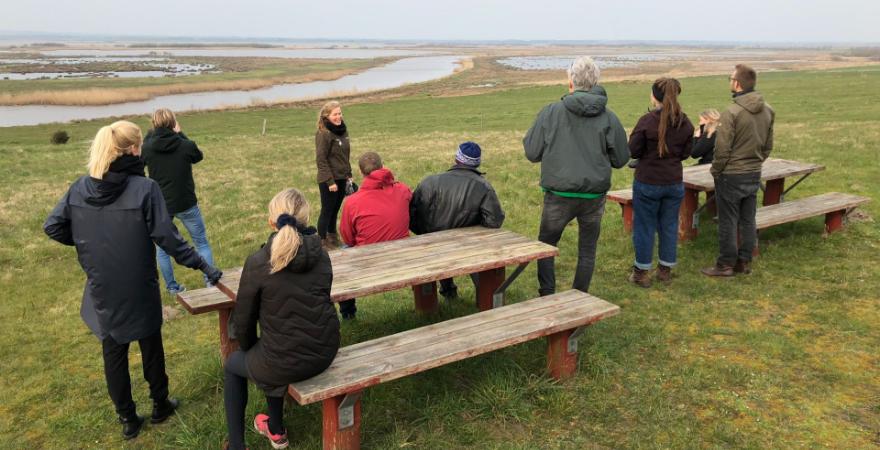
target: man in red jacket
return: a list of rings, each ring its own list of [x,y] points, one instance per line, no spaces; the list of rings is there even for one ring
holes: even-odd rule
[[[340,235],[347,246],[359,246],[404,238],[409,236],[409,205],[412,195],[411,189],[403,183],[395,180],[392,172],[383,166],[380,156],[374,152],[366,152],[358,161],[360,170],[364,176],[360,189],[346,199],[343,205],[341,222],[339,227]],[[340,312],[345,320],[354,318],[356,311],[355,299],[340,302]]]

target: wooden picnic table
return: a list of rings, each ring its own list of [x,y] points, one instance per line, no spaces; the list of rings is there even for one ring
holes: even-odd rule
[[[478,227],[468,227],[415,236],[399,240],[329,251],[333,268],[334,280],[331,290],[331,300],[336,302],[409,287],[413,287],[416,311],[430,313],[438,309],[436,282],[442,279],[477,273],[477,305],[480,311],[503,305],[504,291],[532,260],[558,256],[557,248],[507,230]],[[227,324],[238,288],[241,268],[224,270],[224,275],[216,287],[178,293],[177,299],[192,315],[218,310],[220,331],[221,351],[223,359],[237,347],[228,337]],[[519,265],[509,277],[505,277],[505,266]]]

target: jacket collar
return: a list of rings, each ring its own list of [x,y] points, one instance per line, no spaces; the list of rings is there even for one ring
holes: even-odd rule
[[[362,189],[373,190],[380,190],[387,186],[390,186],[396,183],[393,173],[388,169],[384,167],[373,171],[368,175],[364,177],[361,187]]]
[[[481,176],[485,175],[485,172],[480,172],[477,168],[461,164],[455,164],[447,171],[459,170],[463,170],[470,171],[477,174]]]

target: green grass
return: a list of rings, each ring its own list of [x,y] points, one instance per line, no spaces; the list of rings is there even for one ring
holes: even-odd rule
[[[368,389],[364,395],[362,439],[365,448],[860,448],[880,446],[880,304],[880,231],[872,218],[880,215],[877,152],[880,142],[880,70],[869,68],[859,70],[760,74],[760,89],[777,111],[775,156],[824,164],[828,170],[813,175],[788,195],[792,199],[834,190],[875,198],[844,231],[823,238],[821,217],[776,227],[761,234],[762,253],[751,276],[727,280],[705,279],[697,269],[712,262],[717,250],[715,225],[704,215],[697,240],[681,245],[674,283],[646,290],[626,285],[625,276],[634,256],[629,235],[623,232],[618,206],[607,205],[591,293],[621,306],[621,314],[591,327],[581,340],[579,376],[560,385],[543,376],[545,344],[538,340]],[[122,444],[103,380],[99,344],[77,317],[84,276],[72,249],[50,242],[41,232],[41,222],[72,180],[83,173],[88,141],[104,121],[1,129],[0,140],[0,310],[4,325],[0,334],[0,446],[7,448],[217,448],[225,435],[216,315],[182,316],[165,324],[164,333],[172,393],[185,401],[179,415],[165,425],[150,427],[134,442]],[[422,177],[445,169],[452,161],[457,142],[472,138],[484,147],[484,169],[497,190],[508,216],[505,228],[536,237],[540,212],[539,167],[524,160],[520,140],[540,108],[565,93],[562,86],[525,88],[478,96],[438,98],[423,92],[400,100],[345,106],[355,155],[375,149],[402,181],[414,187]],[[313,166],[314,110],[296,107],[180,115],[184,130],[205,150],[206,160],[195,168],[198,192],[219,266],[239,266],[266,238],[266,202],[284,186],[303,188],[317,213],[319,206]],[[415,315],[409,289],[362,299],[357,322],[342,324],[343,342],[349,344],[474,312],[472,299],[443,307],[440,316],[429,320]],[[693,118],[705,107],[723,108],[729,101],[725,77],[683,79],[685,108]],[[295,448],[320,448],[320,405],[288,406],[285,419]],[[648,106],[649,85],[644,83],[608,84],[611,107],[630,128]],[[564,234],[558,263],[559,286],[570,285],[576,257],[576,227]],[[512,302],[536,296],[534,264],[508,291]],[[131,358],[135,398],[146,413],[150,408],[136,348]],[[49,135],[60,127],[72,134],[71,142],[63,146],[48,145]],[[178,267],[177,276],[190,287],[198,287],[200,274]],[[614,172],[614,188],[630,185],[632,172],[627,169]],[[248,416],[263,409],[261,395],[253,388]],[[470,282],[459,280],[464,299],[474,295]],[[251,432],[251,448],[270,448]],[[268,136],[259,136],[263,118],[268,120]]]

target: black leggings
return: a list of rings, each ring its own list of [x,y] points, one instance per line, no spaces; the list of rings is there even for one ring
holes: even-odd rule
[[[227,359],[224,370],[224,402],[228,430],[229,448],[233,450],[245,449],[244,430],[245,430],[244,419],[248,398],[248,389],[247,385],[248,377],[245,358],[245,353],[239,350],[232,353]],[[282,423],[284,398],[266,396],[269,420],[268,424],[271,434],[283,434],[285,431]]]
[[[321,209],[317,225],[318,233],[322,239],[325,238],[327,233],[336,233],[336,225],[338,214],[345,196],[345,192],[347,179],[335,180],[337,188],[337,192],[331,192],[326,183],[319,183]]]
[[[128,356],[130,343],[119,343],[109,336],[102,341],[104,369],[109,394],[115,406],[117,414],[122,418],[131,419],[136,415],[136,406],[132,398]],[[164,351],[161,331],[137,341],[142,355],[143,375],[149,385],[151,398],[158,403],[168,398],[168,379],[165,368]]]

